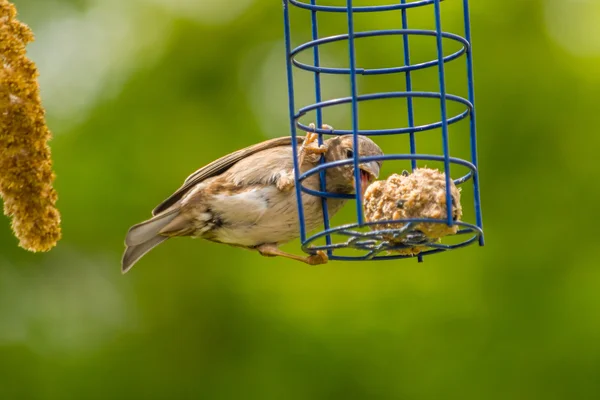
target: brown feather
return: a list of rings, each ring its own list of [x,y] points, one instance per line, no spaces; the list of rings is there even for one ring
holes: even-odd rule
[[[287,136],[268,140],[245,148],[229,154],[210,163],[191,174],[184,182],[183,186],[181,187],[156,207],[152,210],[152,215],[156,215],[164,211],[176,203],[191,189],[201,182],[207,179],[221,174],[229,169],[235,164],[251,155],[265,150],[282,146],[287,146],[291,144],[291,137]],[[297,137],[297,143],[302,144],[304,137]]]
[[[156,236],[151,239],[145,242],[138,245],[132,246],[127,247],[122,259],[122,272],[123,274],[129,271],[138,260],[152,249],[169,238],[165,236]]]

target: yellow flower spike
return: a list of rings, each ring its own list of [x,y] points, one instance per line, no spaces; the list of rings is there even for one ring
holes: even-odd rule
[[[47,143],[52,138],[45,121],[45,112],[41,104],[37,79],[39,73],[34,63],[26,57],[26,45],[35,38],[28,26],[16,20],[16,8],[6,0],[0,0],[0,55],[2,62],[0,69],[0,196],[4,203],[4,213],[12,219],[12,228],[19,241],[20,246],[29,251],[47,251],[53,248],[61,237],[60,215],[55,206],[57,195],[52,185],[55,178],[52,168],[51,153]]]

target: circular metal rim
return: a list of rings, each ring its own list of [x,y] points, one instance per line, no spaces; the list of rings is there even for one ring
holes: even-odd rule
[[[291,61],[297,68],[311,72],[317,72],[325,74],[351,74],[351,68],[340,68],[318,67],[300,62],[294,58],[305,50],[321,45],[344,40],[348,40],[349,34],[341,34],[310,41],[303,44],[292,50],[289,55]],[[374,68],[370,69],[356,68],[355,73],[361,75],[376,75],[406,72],[429,68],[438,65],[438,59],[421,63],[398,67]],[[433,30],[405,29],[397,29],[393,30],[381,30],[358,32],[354,34],[354,39],[379,36],[409,35],[424,36],[437,36],[437,32]],[[467,52],[470,47],[469,42],[464,38],[458,35],[446,32],[441,32],[441,37],[461,43],[462,45],[461,49],[443,58],[443,62],[447,63],[458,58]]]
[[[364,6],[352,7],[352,12],[378,12],[385,11],[400,10],[424,6],[434,4],[436,0],[421,0],[413,2],[402,4],[383,5],[371,6]],[[346,13],[348,9],[347,7],[339,6],[313,5],[302,2],[298,0],[287,0],[293,5],[300,8],[312,11],[337,12],[341,12]]]
[[[309,189],[302,185],[302,182],[309,177],[322,171],[326,171],[327,169],[347,164],[353,164],[354,159],[345,159],[321,164],[305,172],[299,176],[298,180],[301,190],[305,193],[315,196],[334,199],[356,199],[356,194],[342,194],[326,192]],[[396,160],[411,160],[432,161],[443,162],[447,159],[443,156],[416,154],[393,154],[391,155],[385,155],[362,157],[357,158],[359,164],[375,161]],[[471,179],[477,172],[477,167],[471,162],[455,157],[448,157],[450,164],[460,165],[469,168],[470,171],[465,175],[454,180],[455,185],[460,185]]]
[[[312,132],[324,135],[351,135],[355,132],[351,130],[337,129],[332,130],[319,128],[313,128],[298,121],[302,117],[307,113],[314,110],[350,103],[352,102],[352,97],[343,97],[338,99],[328,100],[302,107],[294,117],[296,122],[296,126],[306,132]],[[442,94],[435,92],[387,92],[385,93],[376,93],[357,96],[355,100],[359,102],[363,101],[389,99],[404,98],[442,99]],[[383,129],[358,130],[357,134],[365,136],[376,136],[422,132],[440,128],[444,125],[444,121],[440,121],[429,124],[403,128]],[[473,104],[468,100],[462,97],[451,94],[446,94],[446,99],[467,106],[466,110],[450,118],[446,118],[446,123],[450,125],[454,124],[466,118],[473,110]]]
[[[457,236],[472,233],[474,235],[459,243],[451,245],[437,244],[428,244],[423,247],[433,247],[433,249],[421,252],[416,255],[397,255],[371,256],[369,252],[363,256],[336,256],[333,251],[347,247],[340,246],[333,248],[327,245],[323,246],[310,247],[311,242],[329,235],[333,235],[345,230],[377,225],[393,223],[447,223],[441,220],[423,218],[421,219],[406,219],[383,221],[367,222],[361,226],[357,223],[343,225],[322,231],[306,239],[301,245],[302,251],[308,254],[313,254],[318,250],[328,250],[330,260],[347,261],[378,261],[411,258],[416,258],[465,247],[472,244],[480,239],[483,235],[482,229],[472,224],[460,221],[455,221],[454,224],[466,228],[460,230],[455,234],[447,236]],[[382,231],[389,232],[394,230],[388,230],[371,231],[370,234],[375,235]],[[367,236],[355,231],[356,235],[346,235],[349,236]]]

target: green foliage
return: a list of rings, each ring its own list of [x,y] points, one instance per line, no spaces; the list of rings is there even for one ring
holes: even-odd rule
[[[600,138],[597,133],[600,53],[580,52],[575,41],[569,48],[556,39],[549,2],[473,1],[472,10],[483,208],[487,245],[429,257],[422,265],[413,260],[382,263],[335,263],[314,267],[198,240],[174,239],[149,254],[127,275],[121,276],[119,263],[127,227],[148,217],[151,209],[178,187],[190,172],[219,156],[274,135],[288,134],[280,3],[265,0],[222,2],[232,17],[208,8],[222,3],[210,0],[183,10],[159,1],[19,1],[20,19],[29,24],[38,37],[30,52],[40,69],[42,94],[48,113],[63,229],[63,241],[49,254],[31,254],[19,248],[6,219],[0,223],[0,399],[163,399],[167,398],[250,399],[590,399],[600,396],[600,270],[598,266],[598,164],[595,160]],[[394,127],[398,115],[381,106],[364,109],[365,125]],[[394,50],[370,44],[363,59],[375,65],[388,65],[399,60]],[[98,40],[73,55],[69,50],[78,37],[88,38],[90,23],[105,23]],[[460,8],[448,0],[445,20],[449,27],[460,26]],[[458,125],[450,149],[465,157],[466,151]],[[423,101],[418,118],[435,119],[436,104]],[[345,80],[331,82],[328,94],[348,93]],[[325,34],[343,30],[343,19],[322,25]],[[383,139],[384,150],[403,150],[407,144]],[[462,60],[452,66],[448,76],[457,79],[464,72]],[[333,126],[348,124],[344,112],[332,112]],[[328,59],[342,64],[344,51],[332,47]],[[436,152],[437,138],[433,132],[422,147]],[[374,14],[358,23],[376,27],[379,18]],[[369,90],[379,90],[386,81],[363,82]],[[309,36],[308,18],[294,27]],[[406,167],[399,164],[386,167],[386,174]],[[427,15],[421,14],[414,21],[430,25]],[[563,29],[580,24],[565,17]],[[110,51],[100,48],[105,40],[113,40]],[[95,92],[88,90],[99,78],[103,81]],[[85,18],[86,24],[69,22],[68,18]],[[431,78],[424,73],[419,84],[427,85]],[[114,11],[94,18],[98,9]],[[388,15],[381,24],[396,24]],[[125,27],[139,34],[120,34]],[[99,64],[109,72],[98,75]]]

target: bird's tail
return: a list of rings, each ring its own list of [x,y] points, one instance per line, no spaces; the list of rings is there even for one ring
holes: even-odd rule
[[[131,227],[128,232],[125,239],[126,249],[122,259],[122,273],[128,272],[135,263],[143,256],[155,247],[169,238],[161,234],[161,230],[171,222],[178,214],[178,210],[174,210],[160,214],[146,221]]]

